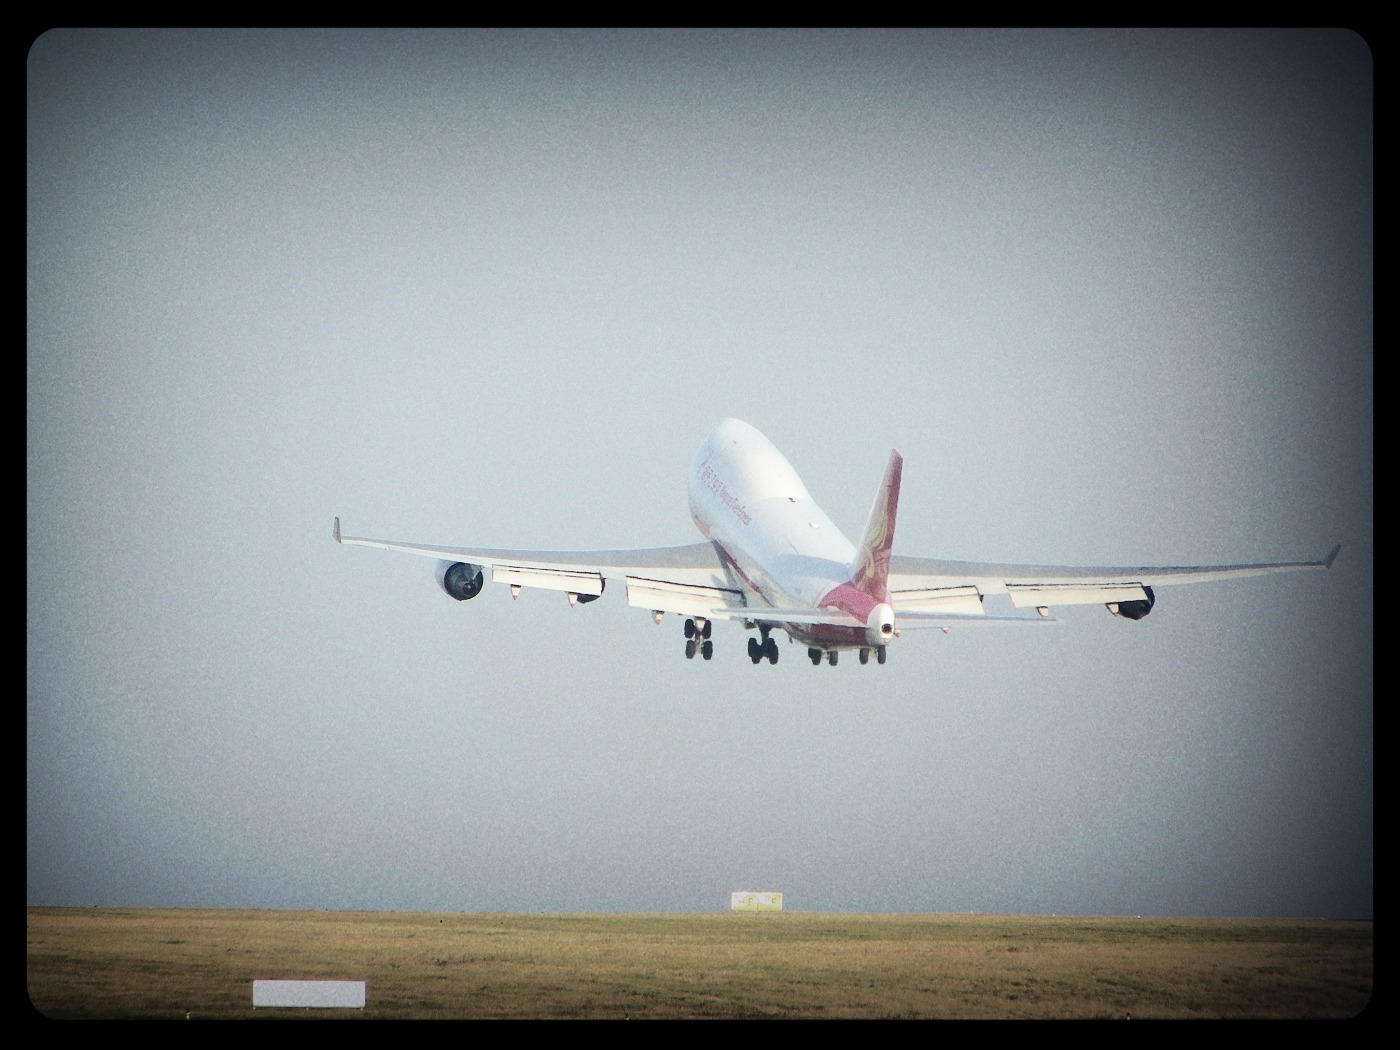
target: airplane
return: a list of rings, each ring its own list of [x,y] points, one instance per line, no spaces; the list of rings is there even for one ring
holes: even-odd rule
[[[747,640],[750,662],[777,664],[780,649],[771,634],[779,629],[807,649],[811,663],[836,665],[841,651],[856,650],[861,663],[886,663],[888,646],[905,630],[980,623],[1049,624],[1052,607],[1102,603],[1112,615],[1137,622],[1152,612],[1158,588],[1281,572],[1331,568],[1340,543],[1322,561],[1198,567],[1075,567],[977,563],[895,555],[892,551],[903,466],[901,453],[892,450],[859,546],[852,544],[817,505],[789,461],[753,425],[724,418],[697,450],[689,471],[689,512],[705,541],[681,546],[604,550],[518,550],[430,545],[343,535],[338,516],[333,525],[334,541],[437,558],[436,580],[443,591],[460,602],[477,597],[489,580],[508,585],[514,599],[526,588],[563,591],[571,606],[596,601],[610,583],[625,588],[628,605],[650,609],[657,625],[668,611],[684,617],[685,657],[713,658],[712,626],[716,620],[737,620],[760,637]],[[988,595],[1006,596],[1015,609],[1034,609],[1037,615],[995,616],[983,610]]]

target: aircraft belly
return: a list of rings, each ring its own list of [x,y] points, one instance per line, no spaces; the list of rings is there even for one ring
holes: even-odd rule
[[[795,642],[812,647],[827,649],[858,648],[868,648],[871,644],[866,638],[864,629],[851,626],[831,625],[791,624],[783,623],[782,628]]]

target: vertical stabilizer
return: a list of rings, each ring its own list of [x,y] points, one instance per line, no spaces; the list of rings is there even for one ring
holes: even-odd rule
[[[851,583],[860,592],[878,602],[888,602],[888,577],[902,473],[902,455],[896,450],[892,450],[885,474],[871,511],[870,518],[856,556]]]

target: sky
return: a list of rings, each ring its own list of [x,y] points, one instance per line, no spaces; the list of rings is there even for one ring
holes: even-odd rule
[[[788,910],[1371,918],[1373,910],[1373,62],[1365,40],[1347,31],[57,31],[35,41],[27,61],[26,668],[27,904],[38,905],[577,912],[722,911],[734,889],[783,891]],[[740,625],[717,623],[713,661],[686,661],[679,618],[654,623],[619,594],[571,610],[559,593],[492,588],[462,604],[437,589],[430,560],[332,543],[333,515],[353,534],[452,545],[599,549],[696,542],[684,482],[692,452],[723,417],[751,422],[785,452],[832,520],[858,539],[891,447],[906,457],[895,553],[998,562],[1146,565],[1312,560],[1343,544],[1333,569],[1167,589],[1140,623],[1073,606],[1054,628],[909,632],[883,665],[815,667],[786,642],[778,665],[751,665]]]

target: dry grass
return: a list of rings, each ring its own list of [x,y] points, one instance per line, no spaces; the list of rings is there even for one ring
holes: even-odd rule
[[[558,915],[379,913],[29,908],[28,913],[28,994],[39,1012],[54,1018],[241,1018],[298,1017],[377,1018],[1343,1018],[1358,1014],[1370,1000],[1373,977],[1373,930],[1370,922],[1083,918],[941,915]],[[257,1010],[250,1004],[253,979],[365,979],[368,999],[364,1010]]]

